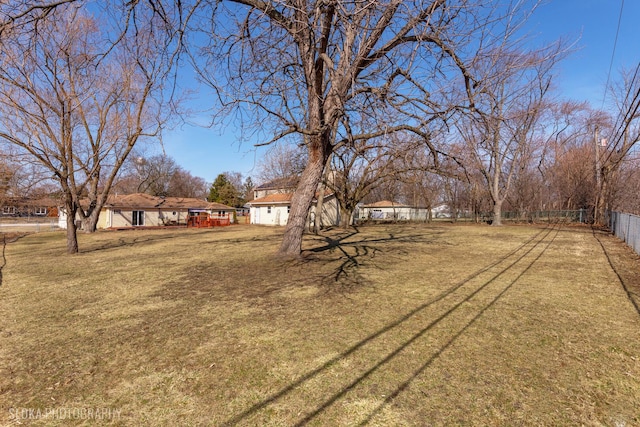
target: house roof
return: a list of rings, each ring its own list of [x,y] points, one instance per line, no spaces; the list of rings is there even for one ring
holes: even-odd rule
[[[13,206],[36,207],[56,207],[62,203],[58,199],[51,197],[46,196],[38,198],[20,197],[0,197],[0,206]]]
[[[113,208],[127,208],[150,209],[201,209],[224,210],[233,210],[236,209],[222,204],[194,198],[170,197],[163,197],[153,196],[142,193],[135,193],[124,195],[109,195],[104,207]]]
[[[378,208],[387,207],[398,208],[405,207],[409,207],[411,206],[391,201],[385,200],[381,201],[380,201],[369,204],[362,206],[365,208]]]
[[[297,187],[299,181],[299,177],[295,176],[279,178],[267,182],[260,185],[254,188],[254,190],[284,189],[293,189]]]
[[[214,202],[209,202],[207,206],[207,209],[212,210],[224,211],[225,210],[236,210],[236,208],[225,205],[220,203]]]
[[[294,193],[274,193],[251,201],[246,204],[249,205],[274,204],[282,204],[289,205],[291,202]],[[333,193],[325,193],[324,200],[334,195]],[[317,192],[314,197],[314,201],[316,201],[319,195]]]
[[[275,193],[259,198],[253,200],[248,203],[249,205],[260,204],[290,204],[292,199],[293,193]]]

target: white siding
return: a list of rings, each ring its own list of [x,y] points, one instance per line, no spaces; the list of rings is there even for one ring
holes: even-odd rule
[[[255,224],[276,226],[278,225],[283,226],[287,224],[289,215],[289,205],[275,205],[259,205],[251,206],[250,211],[250,223]],[[328,197],[323,204],[323,226],[335,225],[339,225],[339,206],[335,197]],[[309,217],[307,221],[307,227],[315,217],[316,206],[311,206]]]
[[[276,205],[267,206],[259,205],[250,207],[251,224],[272,225],[286,225],[288,220],[288,206]]]

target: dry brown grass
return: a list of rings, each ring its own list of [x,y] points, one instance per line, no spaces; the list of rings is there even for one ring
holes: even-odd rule
[[[304,257],[290,262],[273,257],[283,230],[248,226],[204,230],[140,231],[114,232],[80,236],[81,254],[64,256],[64,236],[57,232],[28,236],[8,245],[0,302],[0,424],[93,425],[95,419],[16,419],[23,409],[70,408],[113,408],[120,416],[102,421],[119,425],[390,425],[640,425],[640,313],[631,301],[639,294],[639,258],[609,236],[583,228],[435,226],[371,226],[355,232],[329,231],[322,237],[306,236]]]

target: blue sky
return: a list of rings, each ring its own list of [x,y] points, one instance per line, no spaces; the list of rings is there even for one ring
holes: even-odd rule
[[[589,101],[595,109],[601,107],[615,39],[621,5],[625,1],[612,70],[612,80],[622,67],[633,68],[640,60],[640,38],[638,31],[640,24],[640,0],[550,0],[536,11],[529,24],[529,31],[541,42],[549,42],[563,37],[576,42],[576,51],[560,64],[555,83],[559,97],[581,101]],[[251,142],[240,142],[238,132],[234,125],[215,128],[207,128],[189,125],[183,125],[163,135],[164,150],[184,168],[210,182],[220,173],[227,171],[241,172],[245,177],[251,175],[254,179],[257,175],[256,165],[266,149],[255,149]],[[202,88],[201,95],[192,102],[202,106],[207,104],[208,91]],[[206,117],[201,117],[201,122],[206,123]]]

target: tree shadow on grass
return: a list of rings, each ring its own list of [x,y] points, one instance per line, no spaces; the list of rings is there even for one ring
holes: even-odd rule
[[[426,245],[436,242],[435,236],[443,232],[430,230],[430,234],[424,233],[401,234],[390,232],[377,238],[366,237],[360,234],[358,228],[354,228],[343,232],[322,235],[314,238],[320,245],[304,251],[299,259],[293,261],[293,265],[307,268],[313,271],[320,272],[316,276],[321,287],[327,292],[339,292],[345,296],[350,292],[360,288],[372,285],[372,281],[366,277],[365,272],[369,269],[375,269],[384,270],[386,264],[401,261],[411,254],[406,244],[419,244]]]
[[[105,240],[104,242],[97,242],[85,243],[80,250],[80,253],[88,253],[111,250],[129,246],[129,247],[152,242],[176,239],[176,238],[185,236],[179,234],[179,232],[167,234],[153,234],[153,230],[120,230],[116,231],[105,231],[99,233],[118,233],[118,236],[113,235],[113,238]],[[135,235],[139,231],[144,231],[144,234],[140,235]],[[206,233],[208,231],[200,231],[198,234]]]

